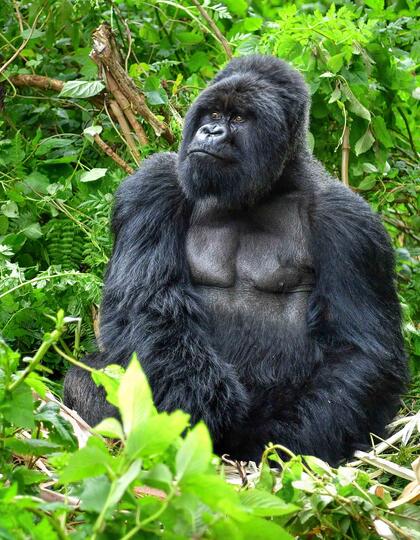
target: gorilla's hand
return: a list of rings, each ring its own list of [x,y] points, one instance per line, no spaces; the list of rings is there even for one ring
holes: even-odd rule
[[[154,395],[155,403],[159,410],[172,411],[176,409],[181,409],[191,414],[191,423],[194,424],[202,419],[208,427],[215,443],[235,426],[241,425],[247,415],[249,407],[249,397],[246,389],[239,380],[234,370],[230,364],[216,362],[213,357],[210,362],[202,365],[200,369],[189,368],[188,377],[183,374],[178,374],[173,377],[164,376],[164,380],[160,379],[158,384],[150,384],[157,389]]]

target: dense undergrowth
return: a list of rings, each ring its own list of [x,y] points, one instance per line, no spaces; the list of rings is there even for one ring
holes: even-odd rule
[[[418,455],[418,400],[420,396],[419,270],[420,232],[416,112],[420,96],[415,74],[419,61],[419,29],[413,1],[321,2],[311,4],[236,0],[214,3],[151,1],[5,0],[0,13],[0,271],[0,327],[4,341],[0,346],[0,538],[251,538],[420,538],[420,513],[418,508],[420,465],[410,467]],[[405,315],[404,328],[413,381],[402,407],[392,445],[376,446],[377,455],[362,456],[353,466],[333,470],[317,459],[296,457],[272,471],[267,464],[279,459],[275,448],[268,449],[260,470],[241,477],[242,489],[228,485],[214,455],[205,426],[198,425],[182,438],[189,419],[184,413],[157,414],[139,364],[134,359],[125,376],[117,369],[92,374],[121,412],[122,423],[109,419],[92,432],[60,408],[62,372],[93,348],[103,272],[111,247],[108,225],[113,192],[130,169],[152,152],[177,148],[184,114],[191,101],[230,56],[254,52],[271,53],[290,61],[304,73],[312,94],[310,145],[332,173],[361,193],[382,216],[396,248],[399,292]],[[138,125],[119,107],[118,95],[89,56],[94,29],[108,22],[123,66],[144,96],[149,113],[135,115]]]

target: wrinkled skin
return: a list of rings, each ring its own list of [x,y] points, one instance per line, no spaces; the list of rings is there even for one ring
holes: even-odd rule
[[[191,414],[192,423],[202,419],[208,424],[217,453],[229,453],[233,458],[258,461],[267,442],[279,443],[298,453],[313,454],[334,464],[351,456],[355,449],[368,445],[371,431],[381,436],[396,412],[406,379],[406,363],[402,345],[400,311],[395,289],[393,253],[386,232],[365,201],[328,175],[306,147],[309,96],[303,78],[287,64],[273,57],[248,57],[232,60],[196,100],[187,114],[180,153],[159,153],[145,161],[136,173],[124,181],[117,192],[112,225],[115,240],[113,254],[107,271],[101,313],[101,352],[85,360],[97,368],[116,362],[126,366],[132,352],[136,351],[150,382],[158,409],[171,411],[179,407]],[[65,402],[92,424],[115,412],[86,372],[72,367],[65,379]]]

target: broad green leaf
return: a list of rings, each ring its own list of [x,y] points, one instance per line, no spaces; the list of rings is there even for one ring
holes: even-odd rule
[[[262,517],[269,516],[279,516],[286,515],[298,512],[301,509],[296,505],[287,503],[275,496],[265,491],[258,489],[250,489],[239,493],[242,504],[248,511],[254,515]]]
[[[36,240],[43,236],[42,231],[39,223],[32,223],[28,225],[21,229],[21,233],[22,233],[28,238],[32,240]]]
[[[81,509],[88,512],[94,512],[99,514],[103,508],[109,495],[111,484],[109,480],[105,475],[93,478],[86,478],[83,482],[84,488],[80,496],[81,505]]]
[[[33,400],[31,389],[25,384],[21,384],[11,393],[10,397],[6,402],[2,412],[7,421],[16,427],[28,428],[30,429],[34,427]]]
[[[360,190],[369,190],[373,188],[377,182],[377,177],[370,175],[369,175],[361,181],[358,186],[359,191]]]
[[[328,68],[334,73],[336,73],[340,70],[343,65],[344,57],[343,53],[341,53],[336,55],[332,56],[328,59],[327,64]]]
[[[294,537],[292,536],[281,527],[273,522],[256,517],[254,517],[248,521],[239,521],[236,523],[243,536],[241,537],[245,540],[294,540]]]
[[[54,452],[60,449],[60,445],[56,444],[44,439],[37,439],[33,438],[29,439],[24,439],[10,438],[4,440],[4,445],[15,453],[19,455],[28,456],[40,456]]]
[[[135,354],[134,354],[127,369],[120,382],[118,393],[118,404],[122,419],[125,434],[128,436],[133,430],[141,427],[154,411],[153,399],[151,390],[145,374],[142,370]]]
[[[181,43],[189,45],[197,44],[203,41],[204,37],[202,33],[192,32],[182,31],[175,34],[177,38]]]
[[[384,0],[365,0],[366,5],[373,9],[375,11],[382,11],[384,8]]]
[[[374,138],[369,128],[366,131],[355,144],[355,150],[356,156],[358,156],[363,153],[367,152],[371,147],[375,139]]]
[[[121,424],[116,418],[106,418],[98,424],[94,429],[95,432],[107,437],[122,440],[124,439],[124,436]]]
[[[91,182],[103,177],[106,173],[108,169],[106,168],[94,168],[90,170],[83,172],[80,178],[81,183],[82,182]]]
[[[100,93],[105,87],[102,81],[90,81],[77,80],[73,81],[69,81],[65,83],[58,97],[81,98],[88,98],[96,95]]]
[[[165,104],[168,102],[168,98],[166,92],[161,86],[161,81],[158,77],[154,76],[149,76],[146,80],[144,84],[143,91],[147,98],[148,102],[152,105],[156,105]]]
[[[376,138],[387,148],[391,148],[395,145],[392,137],[386,126],[385,122],[383,118],[379,116],[375,116],[372,121],[372,127]]]
[[[179,410],[169,414],[164,412],[151,417],[137,429],[133,430],[128,437],[126,444],[125,452],[132,457],[136,456],[146,457],[150,457],[156,454],[161,454],[180,437],[181,433],[188,427],[189,421],[189,415]]]
[[[87,446],[79,450],[71,455],[66,466],[61,472],[59,478],[62,483],[76,482],[89,477],[97,477],[107,472],[108,468],[112,466],[112,458],[109,454],[104,443],[99,443],[98,441],[92,442],[90,438]]]
[[[211,439],[207,428],[201,421],[188,433],[177,453],[176,460],[176,473],[178,478],[182,478],[191,475],[204,472],[207,470],[211,459],[212,451]]]

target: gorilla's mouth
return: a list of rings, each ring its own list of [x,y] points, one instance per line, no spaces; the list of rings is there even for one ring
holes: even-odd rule
[[[218,154],[209,151],[204,149],[193,149],[189,151],[187,155],[189,156],[193,154],[203,154],[208,155],[217,159],[222,160],[226,160],[227,158]]]

